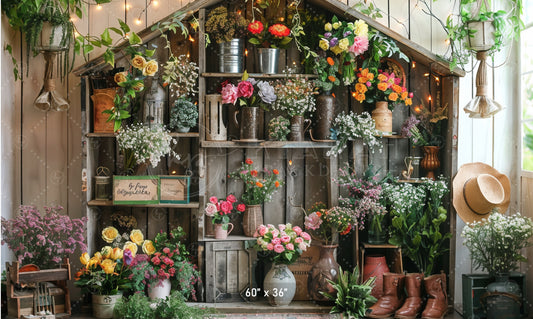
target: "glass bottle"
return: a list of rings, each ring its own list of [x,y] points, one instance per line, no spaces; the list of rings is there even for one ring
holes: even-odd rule
[[[150,89],[145,95],[144,104],[144,114],[143,121],[144,125],[150,126],[155,125],[163,125],[164,119],[164,110],[166,103],[166,93],[162,86],[158,83],[158,77],[157,75],[153,77]]]

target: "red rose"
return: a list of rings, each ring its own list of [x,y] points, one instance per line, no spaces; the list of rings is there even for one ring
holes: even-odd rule
[[[235,203],[237,201],[236,197],[232,194],[231,194],[227,196],[226,200],[231,203]]]
[[[280,172],[276,169],[273,169],[273,174],[278,175],[279,173]]]
[[[253,164],[253,161],[251,159],[247,158],[245,161],[245,163],[249,165]]]
[[[244,212],[245,208],[246,208],[245,205],[246,204],[238,204],[237,206],[237,210],[240,212]]]
[[[257,177],[258,173],[256,170],[252,170],[250,173],[251,176],[256,177]]]
[[[229,214],[233,208],[231,203],[227,201],[223,201],[220,205],[221,210],[226,214]]]
[[[240,81],[237,87],[237,95],[240,99],[240,97],[248,98],[252,96],[254,89],[252,83],[251,83],[248,81]]]
[[[249,24],[247,28],[252,34],[260,34],[264,29],[264,27],[261,21],[255,20],[257,21],[253,21],[250,23]]]
[[[275,24],[271,26],[270,26],[268,30],[273,35],[280,38],[289,36],[291,31],[290,30],[288,27],[282,24]]]

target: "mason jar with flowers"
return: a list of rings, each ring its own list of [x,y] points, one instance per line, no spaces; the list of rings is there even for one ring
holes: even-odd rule
[[[375,108],[372,112],[372,117],[375,121],[376,129],[382,132],[392,134],[392,111],[396,105],[403,103],[408,106],[412,105],[413,92],[408,92],[404,84],[406,79],[396,76],[395,72],[386,72],[380,69],[370,68],[360,68],[357,74],[357,81],[353,95],[356,100],[362,103],[371,104],[375,104]]]
[[[338,206],[328,209],[324,203],[318,202],[313,205],[308,211],[304,224],[306,228],[314,239],[321,242],[320,251],[320,257],[317,263],[315,263],[309,272],[308,277],[308,292],[312,299],[316,301],[327,301],[328,299],[321,292],[331,294],[335,294],[335,289],[328,281],[336,282],[339,271],[339,266],[336,260],[334,252],[338,245],[338,239],[339,235],[347,235],[353,230],[356,224],[355,216],[353,211],[347,208]]]
[[[249,42],[259,47],[258,49],[259,73],[274,74],[278,73],[280,49],[286,49],[289,44],[292,40],[291,36],[291,29],[281,22],[278,22],[271,25],[265,24],[259,20],[254,20],[249,23],[247,28],[252,36],[249,40]]]
[[[237,108],[231,117],[233,123],[240,131],[240,140],[245,142],[253,141],[257,141],[259,137],[259,122],[261,115],[260,108],[267,109],[269,105],[275,102],[277,98],[274,89],[270,83],[266,81],[257,81],[253,78],[249,78],[248,73],[245,71],[240,82],[236,85],[227,81],[223,82],[221,91],[222,99],[222,103],[227,104],[233,104]],[[240,121],[237,119],[240,114]]]
[[[237,199],[233,194],[229,194],[225,199],[219,199],[215,196],[209,197],[209,202],[205,209],[205,215],[212,218],[212,222],[215,226],[215,239],[226,239],[229,234],[233,230],[234,226],[230,221],[230,214],[235,213],[241,213],[245,211],[246,205],[241,203],[237,204]],[[230,228],[227,226],[231,226]]]
[[[259,225],[253,235],[256,239],[255,247],[259,252],[258,254],[260,258],[265,259],[273,263],[271,268],[266,275],[263,284],[263,290],[272,292],[266,297],[271,306],[284,306],[290,304],[296,292],[296,281],[294,275],[287,266],[295,262],[300,256],[310,245],[312,237],[298,226],[293,226],[290,224],[280,224],[277,229],[272,223],[267,225]]]
[[[253,160],[247,158],[241,165],[239,169],[229,174],[232,179],[242,181],[244,185],[244,190],[241,199],[246,206],[243,218],[243,229],[246,236],[251,237],[259,225],[263,224],[262,204],[267,201],[271,201],[273,193],[282,185],[282,179],[280,176],[280,172],[277,168],[271,170],[266,168],[259,170],[253,167]]]

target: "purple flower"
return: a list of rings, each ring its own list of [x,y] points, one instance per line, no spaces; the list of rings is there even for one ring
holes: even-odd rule
[[[332,47],[333,47],[338,44],[338,39],[339,38],[335,37],[331,39],[329,44],[331,48]]]
[[[133,259],[133,257],[131,251],[128,249],[126,249],[123,254],[123,259],[125,264],[129,266],[131,263]]]
[[[330,38],[332,35],[332,33],[330,32],[326,32],[324,35],[325,38]]]
[[[413,115],[411,115],[404,123],[402,126],[401,131],[401,135],[404,137],[411,137],[412,135],[412,129],[421,122]]]
[[[346,38],[347,36],[352,34],[352,32],[351,31],[347,31],[343,33],[343,37]]]

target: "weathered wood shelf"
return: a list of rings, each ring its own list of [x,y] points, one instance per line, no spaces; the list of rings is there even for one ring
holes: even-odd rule
[[[246,241],[251,240],[255,241],[256,239],[257,238],[238,235],[230,235],[225,239],[216,239],[213,237],[203,237],[205,238],[201,241],[209,242],[213,242],[230,241]]]
[[[395,139],[405,139],[408,138],[401,135],[391,134],[393,135],[385,135],[385,134],[381,136],[382,138]]]
[[[218,73],[210,72],[208,73],[202,73],[201,76],[209,78],[241,78],[244,73]],[[275,74],[248,73],[249,78],[263,78],[272,79],[283,78],[287,75],[282,73]],[[317,75],[313,74],[290,74],[290,77],[300,77],[313,78],[317,78]]]
[[[161,204],[149,204],[135,205],[113,204],[113,200],[92,200],[88,202],[88,206],[126,206],[135,207],[158,208],[199,208],[199,203],[197,202],[191,202],[187,204],[167,204],[169,203]]]
[[[321,142],[303,141],[299,142],[285,141],[273,141],[251,142],[222,141],[202,141],[201,146],[205,148],[255,148],[264,149],[268,148],[273,149],[294,149],[317,148],[331,148],[334,144],[335,141],[327,142]]]
[[[113,138],[117,136],[117,134],[115,133],[88,133],[87,132],[86,137],[93,138]],[[171,132],[170,135],[173,137],[195,138],[199,137],[199,133],[198,132],[194,132],[182,133]]]

